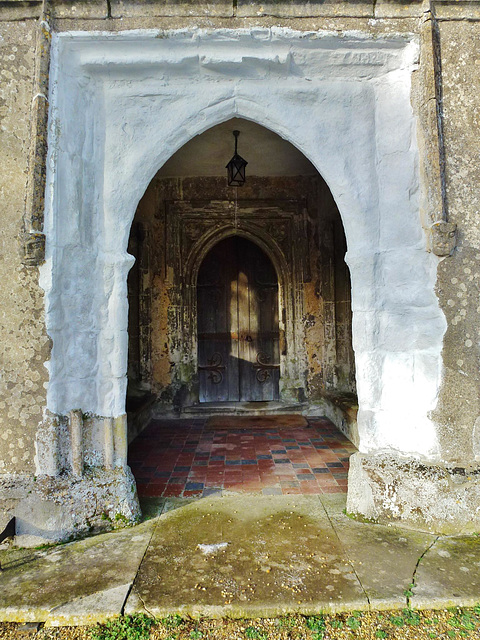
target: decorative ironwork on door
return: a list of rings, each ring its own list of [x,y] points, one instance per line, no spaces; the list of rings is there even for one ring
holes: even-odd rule
[[[203,366],[199,365],[198,367],[199,371],[208,371],[208,379],[214,384],[222,384],[224,377],[223,372],[227,369],[223,364],[223,359],[221,353],[215,352],[212,357],[207,360],[208,364]]]
[[[258,352],[256,358],[256,362],[253,366],[253,368],[256,372],[256,379],[261,383],[265,382],[271,378],[271,372],[279,370],[279,364],[270,364],[270,357],[267,353],[263,352]]]
[[[200,268],[197,285],[198,337],[198,367],[201,402],[228,401],[257,401],[276,400],[279,396],[279,372],[278,284],[275,270],[270,260],[258,246],[243,238],[235,236],[224,240],[215,245],[206,257]]]

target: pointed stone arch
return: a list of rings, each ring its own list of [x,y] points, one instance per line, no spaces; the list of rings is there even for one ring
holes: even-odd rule
[[[416,39],[403,35],[367,40],[350,33],[340,38],[324,33],[309,34],[274,28],[262,30],[205,30],[170,32],[139,32],[112,34],[56,34],[52,42],[51,107],[45,227],[47,260],[41,269],[41,282],[45,291],[47,330],[53,342],[47,403],[52,414],[64,416],[77,409],[97,417],[98,438],[104,438],[104,418],[120,418],[125,412],[127,356],[127,275],[133,261],[126,248],[136,206],[159,166],[193,136],[235,115],[256,121],[288,140],[312,162],[329,186],[340,211],[346,234],[353,295],[353,337],[357,366],[360,448],[365,453],[387,451],[434,460],[439,458],[437,432],[430,415],[436,404],[442,373],[441,349],[446,323],[434,291],[437,259],[427,252],[420,219],[418,155],[414,116],[410,102],[412,73],[419,57]],[[134,54],[126,58],[124,44],[135,42]]]

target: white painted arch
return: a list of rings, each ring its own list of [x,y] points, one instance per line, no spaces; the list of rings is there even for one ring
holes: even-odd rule
[[[301,33],[283,29],[58,34],[54,37],[51,75],[49,161],[46,214],[47,260],[40,277],[46,293],[47,329],[53,340],[47,408],[61,415],[75,409],[113,418],[124,413],[127,363],[127,274],[133,260],[126,252],[130,227],[139,200],[159,168],[192,137],[232,117],[246,118],[268,128],[296,146],[314,165],[329,185],[342,217],[348,245],[347,259],[352,276],[353,335],[357,366],[360,446],[362,451],[394,451],[434,459],[437,455],[436,431],[428,413],[435,407],[441,374],[441,347],[446,324],[434,293],[437,259],[426,252],[419,214],[419,177],[415,122],[410,102],[410,82],[418,51],[414,38],[402,36],[371,40],[357,34]]]

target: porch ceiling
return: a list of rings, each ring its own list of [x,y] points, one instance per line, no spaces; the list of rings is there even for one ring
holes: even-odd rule
[[[275,133],[264,127],[246,119],[234,118],[209,129],[200,135],[194,137],[170,158],[159,171],[159,177],[225,176],[225,166],[233,155],[234,143],[233,130],[239,130],[238,153],[248,161],[247,173],[251,176],[279,176],[314,175],[318,172],[311,163],[298,149]]]

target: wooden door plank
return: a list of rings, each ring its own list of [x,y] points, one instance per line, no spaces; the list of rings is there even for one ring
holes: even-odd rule
[[[242,266],[248,284],[245,298],[239,298],[239,305],[245,303],[248,308],[243,315],[247,318],[244,323],[245,339],[240,342],[242,353],[240,365],[240,398],[244,400],[257,401],[265,401],[278,399],[279,395],[278,389],[279,371],[267,367],[279,362],[278,357],[278,286],[275,270],[271,262],[261,249],[253,243],[244,240]]]
[[[200,383],[200,402],[225,401],[265,401],[279,398],[279,360],[278,297],[278,286],[276,272],[270,260],[258,246],[244,238],[232,237],[217,244],[206,257],[200,269],[197,286],[199,379]]]
[[[236,243],[236,238],[232,237],[223,242],[225,250],[223,262],[224,262],[224,270],[227,275],[227,285],[229,300],[229,316],[228,320],[229,342],[229,362],[228,385],[229,401],[240,401],[239,351],[238,326],[238,253]]]
[[[209,252],[201,266],[197,283],[197,311],[198,341],[199,376],[199,402],[210,402],[227,401],[231,399],[229,385],[230,345],[229,328],[230,298],[227,291],[226,284],[229,275],[223,267],[225,256],[225,249],[220,243]]]

